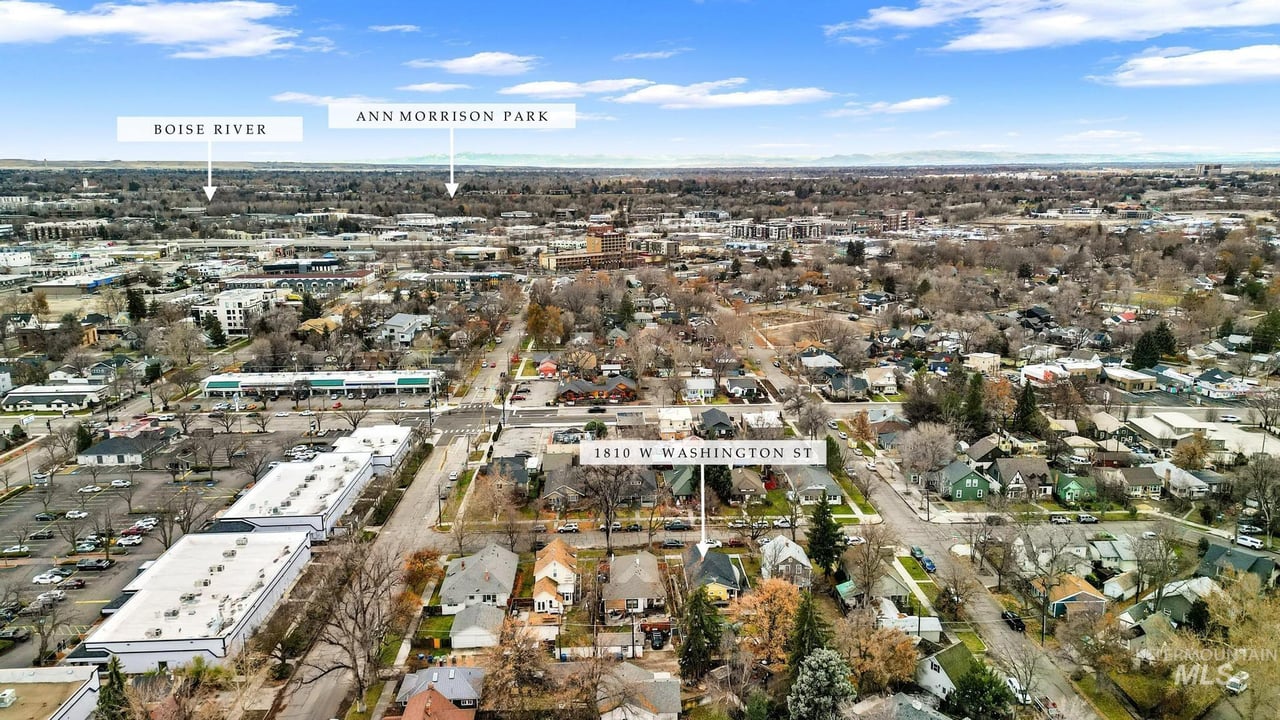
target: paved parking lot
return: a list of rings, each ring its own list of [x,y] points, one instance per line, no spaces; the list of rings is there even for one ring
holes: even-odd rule
[[[513,394],[524,394],[527,399],[511,401],[510,406],[520,408],[545,408],[548,402],[554,400],[557,383],[551,380],[524,378],[516,383],[513,389],[522,388],[527,388],[526,392]]]

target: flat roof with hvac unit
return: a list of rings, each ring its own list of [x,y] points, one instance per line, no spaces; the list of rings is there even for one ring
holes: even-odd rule
[[[104,663],[103,654],[119,656],[127,674],[155,670],[162,661],[171,668],[200,656],[214,665],[236,654],[292,585],[311,555],[308,532],[268,532],[264,533],[198,533],[183,537],[121,591],[129,598],[84,641],[82,654],[69,657],[68,662]]]
[[[443,378],[443,371],[425,369],[421,370],[337,371],[246,373],[228,373],[211,375],[202,381],[202,392],[205,397],[228,397],[238,394],[266,392],[291,392],[300,387],[309,387],[316,392],[358,393],[366,390],[376,393],[429,391],[438,386]]]
[[[219,524],[225,527],[238,520],[253,528],[267,530],[308,531],[317,542],[326,539],[359,496],[374,474],[373,452],[326,452],[307,462],[284,462],[272,469],[219,518]]]
[[[375,466],[395,469],[407,453],[410,446],[410,438],[413,431],[411,427],[394,425],[376,425],[372,426],[362,426],[353,431],[350,436],[338,438],[333,444],[334,452],[372,452]]]
[[[97,671],[91,667],[61,667],[0,669],[0,717],[4,720],[88,720],[95,712],[100,684]]]

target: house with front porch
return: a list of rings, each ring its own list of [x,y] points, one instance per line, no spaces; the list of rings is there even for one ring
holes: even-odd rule
[[[1104,613],[1107,601],[1104,595],[1086,581],[1075,575],[1064,572],[1048,585],[1048,615],[1055,618],[1066,617],[1080,613],[1095,613],[1100,616]],[[1046,596],[1045,583],[1041,578],[1035,578],[1030,584],[1033,595],[1043,602]]]
[[[830,505],[839,505],[845,502],[844,492],[826,468],[815,466],[790,466],[783,469],[797,500],[804,505],[818,504],[824,497]]]
[[[1066,505],[1074,505],[1081,502],[1090,502],[1096,500],[1098,496],[1096,480],[1091,476],[1087,475],[1080,476],[1058,473],[1054,487],[1054,494],[1058,501]]]
[[[937,488],[944,499],[959,501],[970,501],[983,499],[990,491],[990,479],[963,461],[957,460],[934,474]]]
[[[1009,458],[997,458],[992,465],[992,476],[1000,485],[1002,493],[1008,497],[1018,499],[1026,498],[1037,499],[1052,497],[1054,487],[1052,474],[1044,458],[1025,456]]]
[[[691,409],[687,407],[680,406],[676,407],[663,407],[658,409],[659,429],[660,438],[664,440],[677,440],[689,437],[693,431],[693,417]]]
[[[534,597],[535,611],[547,613],[561,613],[575,602],[576,582],[578,577],[576,551],[563,540],[557,537],[536,553],[534,569]]]
[[[1165,491],[1176,497],[1191,500],[1197,500],[1206,497],[1210,492],[1210,486],[1191,472],[1178,467],[1169,461],[1159,461],[1149,466],[1152,470],[1163,482]]]
[[[767,489],[758,471],[752,468],[742,467],[736,467],[731,469],[731,504],[761,503],[766,501]]]
[[[604,606],[607,613],[612,616],[643,614],[652,609],[659,609],[665,606],[666,593],[656,556],[646,551],[640,551],[632,555],[617,556],[609,563],[609,582],[603,585]]]
[[[1120,487],[1125,497],[1132,499],[1159,499],[1163,491],[1163,483],[1149,465],[1138,467],[1096,468],[1093,471],[1098,480],[1109,485]]]
[[[713,552],[700,544],[695,544],[684,553],[683,564],[686,583],[691,590],[700,587],[705,588],[708,597],[714,603],[727,603],[737,597],[746,586],[743,574],[730,556],[719,552]]]
[[[864,375],[870,393],[886,396],[897,394],[898,390],[896,371],[895,367],[877,367],[864,370]]]
[[[736,428],[728,414],[718,408],[709,408],[700,414],[697,430],[697,434],[701,437],[709,439],[730,439],[734,436]]]
[[[690,377],[685,380],[682,394],[684,401],[693,403],[702,402],[712,399],[715,396],[716,386],[714,378],[708,377]]]

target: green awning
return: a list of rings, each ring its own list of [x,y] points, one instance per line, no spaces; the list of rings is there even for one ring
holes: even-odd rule
[[[223,381],[211,381],[206,384],[207,389],[238,389],[241,383],[237,380]]]
[[[346,382],[342,379],[314,379],[310,381],[311,387],[343,387]]]
[[[430,385],[432,381],[430,378],[397,378],[397,385],[414,385],[418,386],[423,385]]]

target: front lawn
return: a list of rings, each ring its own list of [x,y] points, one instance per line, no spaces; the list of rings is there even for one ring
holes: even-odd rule
[[[957,638],[975,655],[986,653],[986,645],[976,633],[970,630],[956,631]]]
[[[900,562],[912,579],[918,582],[926,582],[930,580],[930,576],[912,556],[902,556],[898,558]]]
[[[876,514],[877,510],[862,494],[856,487],[851,485],[848,489],[850,490],[850,495],[853,501],[858,507],[863,514]]]
[[[1120,700],[1108,691],[1098,689],[1093,674],[1088,674],[1075,685],[1091,702],[1094,707],[1108,720],[1133,720],[1133,716],[1129,713]]]
[[[365,712],[359,712],[356,710],[357,704],[353,702],[346,716],[347,720],[369,720],[372,716],[373,710],[377,703],[383,691],[384,685],[382,681],[375,679],[372,686],[367,690],[364,697],[366,710]]]

